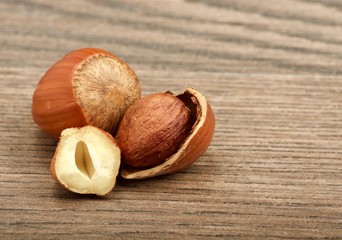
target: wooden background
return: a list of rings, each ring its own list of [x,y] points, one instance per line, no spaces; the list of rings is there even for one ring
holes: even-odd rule
[[[292,239],[321,238],[342,239],[342,4],[341,0],[273,0],[243,1],[239,0],[109,1],[82,0],[70,1],[19,0],[0,0],[0,227],[0,239],[74,239],[83,238],[106,239],[110,238],[125,239],[257,239],[272,238]],[[69,51],[82,47],[103,48],[119,56],[134,68],[141,81],[144,95],[169,90],[178,93],[190,85],[206,95],[216,115],[216,132],[209,150],[191,167],[177,174],[148,180],[130,181],[119,179],[115,190],[104,198],[77,195],[64,190],[51,179],[49,172],[49,165],[57,143],[37,129],[31,118],[31,97],[38,80],[51,65]]]

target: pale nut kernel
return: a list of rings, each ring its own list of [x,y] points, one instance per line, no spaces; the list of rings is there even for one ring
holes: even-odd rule
[[[105,195],[111,191],[114,187],[119,170],[120,164],[120,150],[116,143],[115,139],[108,133],[98,128],[91,126],[86,126],[82,128],[70,128],[63,131],[50,166],[50,171],[54,180],[65,188],[73,192],[81,194],[88,194]]]
[[[120,172],[121,176],[127,179],[139,179],[148,178],[160,175],[175,173],[189,166],[201,156],[207,149],[213,137],[215,126],[215,118],[212,110],[205,97],[198,91],[192,88],[187,88],[183,93],[176,96],[182,103],[186,109],[189,109],[190,117],[188,121],[186,121],[187,127],[184,127],[182,120],[180,123],[182,129],[186,129],[187,135],[180,144],[176,140],[174,146],[170,143],[157,142],[152,145],[163,147],[156,152],[166,151],[170,148],[177,146],[176,150],[169,156],[157,163],[157,165],[146,168],[128,166],[128,164],[123,164]],[[158,122],[159,115],[164,115],[160,112],[166,111],[165,118],[172,117],[172,110],[153,108],[146,111],[142,105],[140,105],[140,111],[131,115],[129,108],[126,112],[123,119],[125,121],[129,121],[129,124],[121,122],[118,130],[118,134],[116,137],[118,144],[122,150],[122,161],[124,162],[126,148],[130,146],[129,142],[125,143],[125,148],[121,144],[122,139],[133,141],[131,152],[135,152],[135,149],[140,143],[138,154],[144,154],[143,150],[145,145],[149,146],[147,151],[151,151],[150,146],[150,141],[156,141],[153,139],[161,139],[160,135],[146,139],[140,137],[140,133],[143,132],[142,136],[148,135],[149,132],[154,133],[159,127],[159,125],[164,126],[162,118],[160,124]],[[158,116],[153,122],[155,124],[144,124],[143,121],[137,124],[137,117],[150,121],[154,116]],[[158,101],[160,95],[154,95],[154,100]],[[127,132],[134,136],[124,137]],[[131,133],[128,129],[136,129]],[[179,124],[176,117],[175,125]],[[139,142],[134,139],[139,138]],[[135,106],[134,103],[130,108]],[[158,133],[163,135],[163,132]],[[167,94],[171,94],[169,91]],[[167,132],[173,132],[169,130]],[[155,113],[157,110],[158,114]]]
[[[93,125],[111,133],[115,132],[122,117],[127,108],[141,96],[141,88],[137,77],[133,70],[124,62],[114,55],[101,49],[89,48],[83,48],[71,52],[55,63],[45,74],[41,79],[38,84],[33,95],[32,104],[32,116],[37,125],[45,132],[53,137],[58,138],[64,129],[74,127],[81,127],[87,125]]]

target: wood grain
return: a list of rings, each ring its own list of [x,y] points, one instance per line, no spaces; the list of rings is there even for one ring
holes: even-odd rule
[[[109,1],[82,0],[67,1],[20,0],[0,0],[0,188],[0,239],[72,239],[77,238],[113,239],[311,239],[319,238],[342,239],[342,24],[342,3],[338,0],[301,0],[253,1],[241,0]],[[109,196],[102,198],[72,194],[56,184],[49,175],[49,165],[56,145],[55,141],[39,131],[31,118],[31,97],[38,80],[51,65],[69,51],[80,47],[98,47],[113,52],[133,67],[140,78],[144,94],[171,90],[177,93],[189,86],[196,88],[206,95],[216,115],[216,132],[212,143],[207,152],[191,167],[177,174],[148,180],[130,181],[120,179],[115,189]]]

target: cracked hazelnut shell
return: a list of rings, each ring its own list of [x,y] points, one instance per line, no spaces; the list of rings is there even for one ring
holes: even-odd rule
[[[121,171],[120,173],[123,178],[130,179],[142,179],[162,175],[174,173],[179,171],[190,165],[200,157],[207,149],[213,137],[215,125],[215,118],[212,110],[205,97],[198,91],[192,88],[187,88],[183,93],[176,96],[188,108],[190,113],[189,128],[189,132],[183,141],[172,155],[166,158],[163,162],[152,167],[146,168],[133,167],[126,164],[122,165]],[[119,146],[120,146],[120,139],[117,138]],[[119,126],[118,134],[120,134],[120,127]],[[143,147],[144,142],[141,143]],[[153,112],[149,113],[153,115]],[[128,119],[131,116],[127,116]],[[145,126],[141,126],[142,129]]]

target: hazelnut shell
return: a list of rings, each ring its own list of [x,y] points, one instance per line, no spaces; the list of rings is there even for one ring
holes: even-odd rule
[[[192,120],[192,128],[188,136],[180,146],[178,150],[161,164],[148,169],[142,169],[125,166],[123,165],[120,173],[123,178],[128,179],[141,179],[153,177],[155,176],[169,174],[177,172],[189,166],[201,156],[207,149],[213,137],[215,126],[215,118],[212,110],[205,97],[198,91],[192,88],[187,88],[183,93],[176,96],[183,101],[185,105],[189,108]]]

